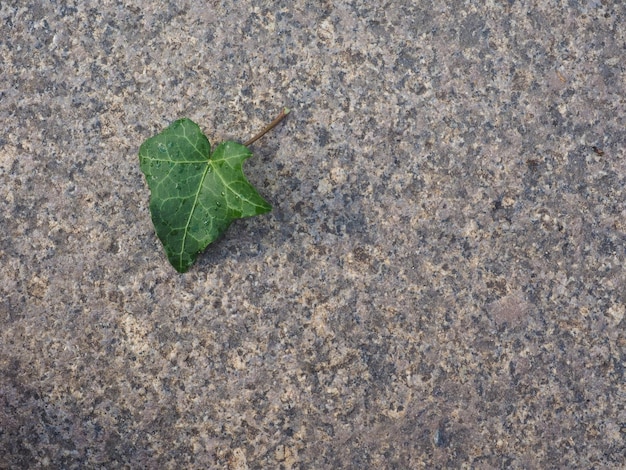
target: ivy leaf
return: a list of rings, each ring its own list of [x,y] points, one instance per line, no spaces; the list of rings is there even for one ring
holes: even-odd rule
[[[232,141],[223,142],[211,152],[210,143],[197,124],[188,119],[181,119],[174,122],[162,132],[146,140],[139,149],[140,165],[150,188],[150,211],[156,232],[163,245],[169,261],[178,272],[186,272],[194,262],[198,254],[219,237],[235,219],[257,215],[269,212],[271,207],[248,181],[243,173],[242,163],[253,155],[246,146]]]

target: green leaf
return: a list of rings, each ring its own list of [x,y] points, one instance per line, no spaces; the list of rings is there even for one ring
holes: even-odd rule
[[[152,220],[157,234],[163,245],[169,261],[178,272],[186,272],[194,262],[198,254],[221,235],[235,219],[268,213],[272,208],[258,193],[245,177],[242,168],[243,162],[252,155],[247,146],[231,141],[222,142],[212,153],[210,143],[197,124],[188,119],[179,119],[159,134],[146,140],[141,146],[139,152],[140,165],[151,191],[150,206]]]

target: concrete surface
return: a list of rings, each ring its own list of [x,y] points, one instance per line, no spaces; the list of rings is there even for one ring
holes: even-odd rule
[[[276,1],[4,0],[0,4],[0,468],[229,468],[236,469],[442,468],[624,468],[626,451],[625,328],[626,157],[626,6],[612,0],[372,1]],[[248,139],[284,107],[294,110],[283,124],[255,145],[245,172],[275,209],[268,215],[239,221],[183,276],[172,270],[154,233],[148,210],[148,189],[139,168],[137,152],[141,142],[183,115],[198,122],[212,141]]]

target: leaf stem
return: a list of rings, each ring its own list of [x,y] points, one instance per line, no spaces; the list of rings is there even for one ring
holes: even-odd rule
[[[244,143],[246,147],[252,144],[262,137],[268,132],[278,125],[289,113],[290,109],[285,107],[277,117],[261,131],[253,137]]]

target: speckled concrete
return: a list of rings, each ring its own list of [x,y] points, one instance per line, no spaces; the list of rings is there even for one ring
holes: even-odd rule
[[[626,152],[626,6],[614,0],[368,1],[77,1],[0,2],[0,468],[229,468],[233,469],[442,468],[622,468],[626,463],[626,319]],[[255,156],[246,163],[246,174],[275,209],[268,215],[237,221],[185,276],[170,268],[150,222],[147,188],[136,157],[140,143],[182,115],[199,122],[212,141],[248,139],[285,105],[294,111],[281,126],[253,146]]]

